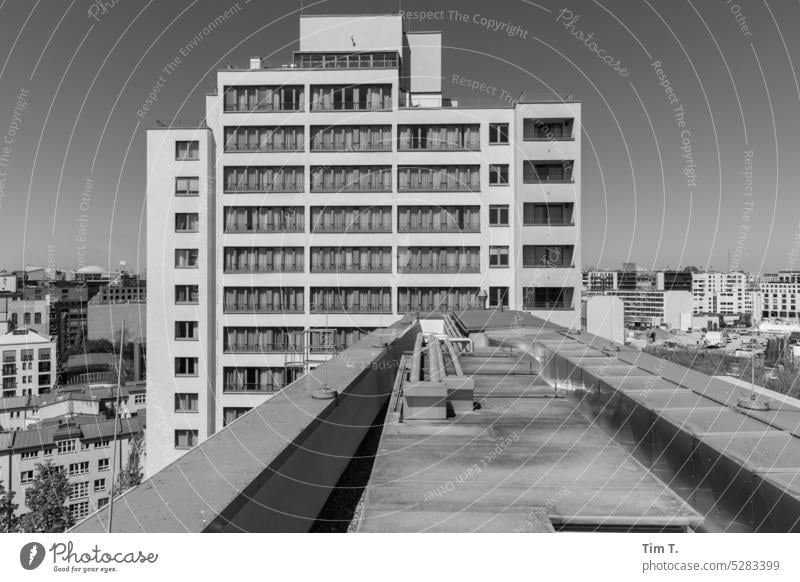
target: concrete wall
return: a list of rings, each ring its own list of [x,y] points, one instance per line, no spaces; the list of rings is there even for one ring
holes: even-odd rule
[[[624,303],[620,298],[613,296],[596,296],[588,298],[584,303],[585,315],[585,331],[589,333],[620,344],[624,343]]]

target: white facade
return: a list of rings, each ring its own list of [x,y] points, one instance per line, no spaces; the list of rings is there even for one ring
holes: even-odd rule
[[[742,272],[724,273],[709,273],[692,273],[693,310],[695,314],[753,314],[757,301],[756,294],[748,280],[748,275]]]
[[[760,312],[763,319],[776,318],[800,321],[800,272],[792,271],[786,271],[771,275],[767,275],[758,283],[758,287],[762,303]]]
[[[264,401],[296,376],[290,367],[308,342],[320,341],[305,330],[335,329],[334,343],[339,350],[356,341],[362,331],[389,325],[407,312],[456,311],[477,306],[478,292],[485,291],[491,305],[524,310],[569,328],[580,325],[580,259],[581,109],[579,103],[525,103],[506,108],[442,108],[440,34],[403,32],[401,16],[301,17],[301,41],[294,65],[264,70],[256,58],[249,68],[218,71],[216,93],[206,99],[206,129],[152,129],[148,134],[148,475],[182,454],[176,430],[197,430],[198,443],[246,410]],[[198,305],[175,305],[177,284],[198,284]],[[175,377],[175,357],[198,357],[196,377]],[[198,196],[176,196],[176,178],[199,176]],[[198,213],[197,233],[176,233],[177,213]],[[198,160],[176,161],[177,143],[198,140]],[[196,322],[197,341],[176,340],[175,322]],[[191,399],[191,412],[174,412]],[[197,268],[176,268],[186,260]]]
[[[638,290],[617,290],[610,293],[623,301],[625,308],[624,322],[627,327],[657,327],[666,325],[673,329],[685,329],[689,320],[686,316],[692,312],[692,295],[687,291],[664,291],[640,289]]]
[[[48,337],[44,337],[29,329],[20,328],[0,336],[0,352],[2,352],[2,397],[34,395],[51,392],[55,379],[56,342]]]

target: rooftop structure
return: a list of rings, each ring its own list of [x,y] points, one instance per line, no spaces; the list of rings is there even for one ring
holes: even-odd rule
[[[214,435],[125,495],[115,509],[114,532],[311,531],[320,526],[361,441],[377,419],[382,429],[360,501],[351,508],[350,529],[362,531],[800,531],[800,401],[754,388],[771,409],[759,411],[738,407],[738,401],[753,394],[750,386],[710,377],[592,335],[576,333],[518,311],[470,311],[436,320],[407,318],[389,328],[376,331]],[[102,509],[74,528],[75,532],[105,532],[107,514]],[[334,400],[316,400],[311,396],[324,385],[338,392]],[[389,402],[385,422],[379,411]]]

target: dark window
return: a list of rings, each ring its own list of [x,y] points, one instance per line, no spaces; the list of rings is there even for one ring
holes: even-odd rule
[[[509,143],[509,124],[505,123],[490,123],[489,128],[489,144],[505,144]]]
[[[489,265],[491,267],[509,267],[509,247],[505,246],[490,246]]]
[[[508,291],[508,287],[489,287],[489,294],[488,303],[489,307],[509,307]]]
[[[509,166],[506,164],[493,164],[489,166],[489,181],[490,185],[508,185],[509,181]]]
[[[509,222],[509,205],[490,205],[489,210],[489,224],[493,226],[508,226]]]
[[[176,141],[176,160],[199,160],[199,141]]]

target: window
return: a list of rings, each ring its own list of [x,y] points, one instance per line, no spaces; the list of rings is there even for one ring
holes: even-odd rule
[[[53,456],[54,449],[52,448],[45,448],[47,449],[43,449],[43,456],[45,457],[49,457]]]
[[[50,378],[51,378],[49,374],[40,374],[38,377],[38,383],[40,387],[42,387],[49,386],[50,382]]]
[[[176,177],[175,192],[176,196],[199,196],[199,177]]]
[[[178,393],[174,395],[175,412],[199,412],[199,395],[195,393]]]
[[[102,479],[95,479],[94,482],[93,490],[96,492],[104,491],[106,487],[106,482],[105,478],[100,478]]]
[[[524,225],[529,226],[533,225],[562,226],[573,225],[573,211],[574,205],[571,203],[551,204],[545,203],[524,203],[523,208],[523,221]]]
[[[223,407],[223,427],[226,426],[232,422],[245,414],[252,409],[248,407]]]
[[[23,484],[31,483],[34,479],[34,470],[29,470],[27,471],[22,471],[20,474],[20,483]]]
[[[198,444],[198,430],[183,429],[179,429],[175,431],[175,448],[182,449],[190,448]]]
[[[21,359],[23,362],[28,361],[32,361],[34,358],[34,350],[32,349],[24,349],[20,351],[20,355]]]
[[[69,505],[69,510],[73,519],[77,521],[77,520],[85,518],[89,513],[89,500]]]
[[[489,267],[509,267],[509,247],[505,246],[490,246]]]
[[[63,454],[75,451],[75,440],[65,440],[63,441],[58,441],[57,446],[58,454]]]
[[[198,304],[199,287],[198,285],[175,285],[175,300],[176,304]]]
[[[90,447],[90,443],[86,442],[81,442],[81,451],[84,451],[89,449]]]
[[[175,376],[198,376],[198,357],[175,357]]]
[[[509,144],[509,124],[505,123],[489,123],[489,144]]]
[[[80,499],[88,497],[89,493],[89,481],[80,482],[72,484],[69,499],[74,500]]]
[[[490,205],[489,210],[489,222],[490,226],[508,226],[509,222],[509,205]]]
[[[198,321],[175,321],[175,340],[198,340]]]
[[[501,306],[506,308],[509,306],[508,291],[508,287],[489,287],[489,294],[488,303],[489,307],[499,307]]]
[[[85,474],[89,472],[89,461],[77,463],[71,463],[69,466],[69,475],[71,476]]]
[[[509,166],[506,164],[491,164],[489,167],[489,181],[490,185],[509,185]]]
[[[26,460],[39,457],[38,456],[38,450],[33,450],[35,451],[30,451],[22,452],[21,455],[21,460]]]
[[[92,444],[95,449],[103,448],[106,448],[110,446],[110,440],[101,440],[103,441],[98,441]]]
[[[109,502],[109,498],[107,497],[97,498],[97,505],[98,509],[103,507],[106,506]]]
[[[199,160],[199,141],[176,141],[176,160]]]
[[[107,458],[102,458],[98,460],[98,471],[104,471],[109,470],[109,459]],[[87,471],[88,469],[88,463],[89,462],[85,463],[87,466]]]
[[[311,85],[311,111],[350,110],[388,110],[392,108],[392,87],[389,83],[378,85]]]
[[[41,324],[42,322],[42,313],[40,312],[36,312],[34,315],[34,324],[37,325]]]
[[[138,405],[142,405],[146,403],[146,394],[135,394],[134,397],[134,404]]]
[[[175,267],[180,268],[195,269],[199,267],[198,263],[199,251],[198,249],[175,249]]]
[[[262,112],[285,111],[295,111],[303,109],[305,100],[304,89],[303,85],[271,86],[225,86],[224,91],[224,112]]]
[[[175,218],[175,232],[182,232],[195,233],[199,231],[199,213],[176,213]]]

